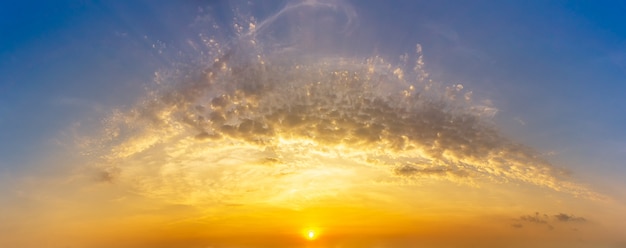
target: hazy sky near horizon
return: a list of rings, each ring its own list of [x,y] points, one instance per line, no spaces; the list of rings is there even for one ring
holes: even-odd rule
[[[626,3],[610,1],[317,1],[32,1],[4,1],[0,5],[0,246],[23,247],[388,247],[411,247],[417,243],[438,247],[480,246],[492,247],[625,247],[626,147]],[[308,232],[315,232],[316,240],[307,240]]]

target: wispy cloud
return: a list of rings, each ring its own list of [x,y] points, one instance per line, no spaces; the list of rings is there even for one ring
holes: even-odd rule
[[[580,223],[588,221],[585,218],[579,217],[573,215],[569,215],[564,213],[560,213],[558,214],[553,216],[557,221],[564,222],[578,222]]]
[[[526,223],[540,225],[545,225],[549,230],[555,229],[555,224],[571,224],[575,223],[580,224],[587,222],[586,218],[579,217],[569,214],[561,213],[554,215],[550,215],[543,213],[536,212],[532,215],[527,215],[521,216],[515,220],[515,222],[511,225],[515,228],[522,228],[525,226],[521,223]],[[577,230],[577,228],[571,228]]]
[[[537,212],[535,215],[529,215],[521,216],[520,219],[521,221],[534,223],[541,224],[548,224],[549,218],[547,214],[541,214]]]

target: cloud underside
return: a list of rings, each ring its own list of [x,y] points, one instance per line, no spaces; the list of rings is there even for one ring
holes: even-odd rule
[[[549,164],[529,148],[502,137],[487,119],[495,113],[493,107],[476,103],[461,85],[446,87],[427,79],[418,72],[406,73],[377,58],[362,61],[339,59],[325,59],[316,61],[290,60],[248,55],[240,52],[223,56],[208,68],[190,72],[167,86],[152,92],[130,110],[117,110],[105,120],[102,137],[84,138],[85,150],[95,157],[104,181],[127,180],[147,191],[168,191],[162,184],[177,185],[183,193],[195,188],[218,188],[223,192],[230,187],[237,188],[236,181],[249,181],[254,178],[287,178],[307,172],[324,170],[358,174],[361,169],[400,181],[439,180],[472,184],[482,181],[527,183],[577,195],[592,197],[594,193],[565,179],[567,175]]]
[[[543,213],[536,212],[534,215],[524,215],[514,221],[516,222],[510,225],[514,228],[524,228],[524,223],[544,226],[551,230],[555,229],[554,224],[582,224],[587,223],[587,219],[573,215],[564,213],[554,214],[556,215],[550,215]],[[577,230],[576,228],[572,230]]]

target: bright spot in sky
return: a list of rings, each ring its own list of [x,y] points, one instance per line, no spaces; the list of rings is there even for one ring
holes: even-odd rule
[[[310,231],[309,229],[308,234],[307,236],[309,240],[311,240],[315,239],[316,236],[315,231],[311,230]]]

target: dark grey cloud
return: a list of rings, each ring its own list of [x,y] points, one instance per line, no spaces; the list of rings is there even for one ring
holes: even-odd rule
[[[580,222],[580,223],[588,221],[586,219],[582,217],[578,217],[573,215],[569,215],[564,213],[560,213],[558,214],[553,216],[557,221],[564,222]]]
[[[575,216],[570,214],[561,213],[554,215],[550,215],[543,213],[536,212],[532,215],[527,215],[521,216],[517,219],[515,219],[515,222],[511,225],[516,228],[521,228],[524,226],[520,223],[526,222],[525,223],[544,225],[551,230],[555,229],[554,224],[561,223],[559,224],[576,223],[584,223],[588,221],[584,218]]]
[[[547,214],[541,214],[537,212],[533,215],[528,215],[522,216],[518,219],[521,221],[539,224],[548,224],[549,218]]]
[[[120,174],[120,170],[118,168],[114,167],[107,167],[107,168],[95,171],[95,180],[98,182],[113,183],[119,175]]]

